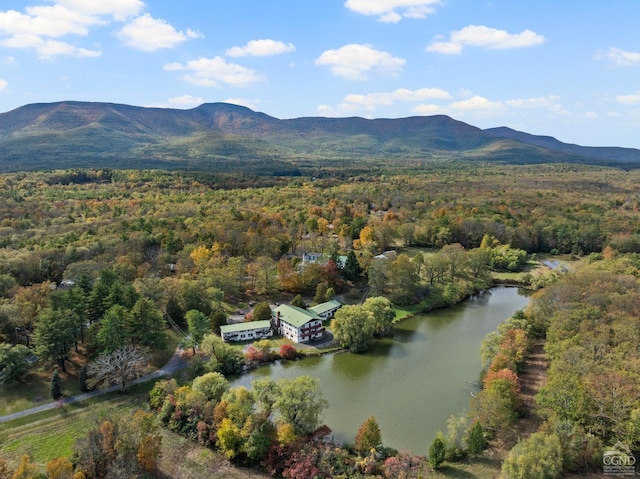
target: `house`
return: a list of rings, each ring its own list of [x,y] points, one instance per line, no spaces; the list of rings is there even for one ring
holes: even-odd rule
[[[342,305],[340,302],[334,299],[317,305],[309,308],[308,310],[320,316],[324,320],[332,319],[335,313]]]
[[[255,339],[263,339],[273,336],[273,331],[270,320],[260,320],[262,321],[245,322],[220,326],[221,336],[223,340],[227,342],[234,341],[243,341]]]
[[[310,264],[318,264],[324,266],[327,264],[331,257],[322,253],[303,253],[302,258],[302,264],[301,262],[303,268]],[[338,255],[335,259],[336,264],[338,268],[343,269],[347,259],[347,255]]]
[[[301,343],[306,342],[323,337],[325,330],[322,324],[322,317],[313,312],[289,305],[280,305],[275,310],[275,316],[273,320],[275,328],[283,335],[294,342]]]

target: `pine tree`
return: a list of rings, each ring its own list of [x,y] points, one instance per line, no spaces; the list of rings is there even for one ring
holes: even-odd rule
[[[446,445],[441,432],[439,432],[431,445],[429,449],[429,453],[428,458],[430,464],[434,469],[438,469],[444,461],[446,454]]]
[[[57,400],[61,398],[63,394],[61,388],[61,380],[58,371],[54,370],[51,378],[50,385],[50,395],[52,399]]]
[[[343,270],[343,274],[345,278],[349,280],[354,281],[358,279],[362,276],[362,269],[356,257],[355,253],[352,249],[348,254]]]
[[[87,378],[87,369],[86,365],[83,365],[80,371],[79,375],[80,389],[83,393],[84,392],[90,391],[87,383],[88,376]]]

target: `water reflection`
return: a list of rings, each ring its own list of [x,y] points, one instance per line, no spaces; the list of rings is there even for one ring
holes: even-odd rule
[[[439,430],[445,430],[447,417],[468,408],[470,393],[477,383],[481,366],[478,352],[484,336],[517,311],[525,307],[529,300],[514,288],[501,287],[452,309],[441,310],[407,319],[396,326],[393,336],[376,341],[374,348],[366,354],[343,353],[296,361],[287,361],[255,370],[233,382],[233,385],[249,385],[252,379],[267,377],[275,379],[290,378],[305,374],[319,378],[324,394],[330,405],[325,414],[325,422],[334,431],[336,440],[352,441],[358,428],[367,417],[374,415],[380,425],[385,444],[400,449],[409,449],[419,454],[425,454],[427,446]]]

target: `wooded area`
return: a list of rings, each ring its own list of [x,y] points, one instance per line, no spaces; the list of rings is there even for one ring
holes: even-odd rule
[[[472,406],[473,424],[481,424],[482,432],[466,424],[467,438],[458,449],[476,453],[480,436],[489,438],[521,413],[517,400],[519,367],[533,337],[546,337],[550,360],[549,381],[538,401],[548,420],[542,441],[547,448],[562,443],[559,472],[595,466],[597,453],[616,440],[640,448],[638,281],[640,262],[640,171],[570,165],[505,166],[460,164],[422,167],[413,173],[345,176],[326,170],[324,177],[251,177],[107,169],[3,174],[0,178],[0,363],[5,383],[27,375],[29,352],[64,374],[72,353],[85,359],[84,389],[106,380],[126,386],[144,367],[148,352],[167,347],[165,312],[191,334],[193,346],[209,347],[215,360],[208,374],[239,372],[244,358],[212,336],[230,313],[253,302],[346,291],[350,287],[370,288],[371,296],[385,296],[396,305],[446,306],[491,283],[490,271],[521,271],[535,254],[564,254],[583,260],[585,270],[555,282],[556,275],[526,281],[544,287],[533,299],[530,310],[504,324],[483,350],[488,369],[483,391]],[[267,385],[274,395],[266,405],[268,391],[202,391],[172,387],[155,406],[168,428],[195,436],[204,445],[216,444],[229,456],[258,466],[278,440],[281,448],[320,426],[312,413],[308,424],[295,417],[278,426],[270,422],[271,407],[285,407],[287,385]],[[368,336],[352,341],[345,319],[367,315],[347,310],[337,317],[338,334],[353,351],[363,351],[372,336],[389,331],[389,321],[361,328]],[[316,459],[326,453],[329,462],[343,460],[321,449],[322,430],[310,439],[315,448],[294,450],[303,463],[319,468]],[[567,448],[567,437],[589,443],[595,453],[587,457]],[[408,471],[420,469],[411,458],[385,452]],[[302,254],[321,253],[328,261],[303,263]],[[517,460],[506,460],[509,477],[530,477],[511,467]],[[370,458],[372,474],[387,474],[380,462]],[[221,411],[223,403],[247,409],[243,412]],[[274,471],[295,470],[291,464],[273,464]],[[135,364],[115,363],[125,356],[135,358]],[[365,456],[355,470],[366,475]],[[387,261],[374,258],[392,249]],[[513,454],[527,455],[526,443]],[[448,458],[457,455],[449,441]],[[195,407],[199,412],[186,424]]]

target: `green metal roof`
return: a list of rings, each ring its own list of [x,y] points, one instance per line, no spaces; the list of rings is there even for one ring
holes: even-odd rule
[[[235,333],[244,332],[256,329],[270,328],[271,324],[269,320],[262,320],[260,321],[246,322],[224,325],[220,326],[221,333]]]
[[[325,302],[309,308],[309,310],[317,314],[321,314],[331,310],[336,309],[342,306],[340,302],[336,300],[331,300],[326,302]]]
[[[302,309],[295,306],[287,305],[280,305],[275,309],[276,313],[280,312],[280,319],[295,327],[299,328],[308,322],[314,320],[321,320],[322,318],[318,316],[315,312]]]

